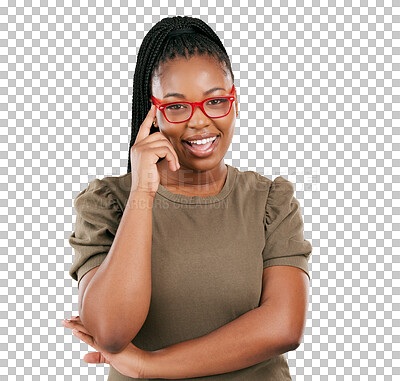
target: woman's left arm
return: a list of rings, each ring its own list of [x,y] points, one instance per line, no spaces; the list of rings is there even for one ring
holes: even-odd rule
[[[204,336],[175,344],[153,352],[146,352],[146,357],[143,378],[160,378],[175,379],[199,377],[230,372],[248,367],[295,349],[300,345],[306,319],[309,279],[305,272],[297,267],[287,266],[272,266],[264,269],[263,276],[263,289],[260,306],[252,310],[214,331]]]

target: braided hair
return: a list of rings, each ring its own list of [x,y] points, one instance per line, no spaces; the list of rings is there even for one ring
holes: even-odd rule
[[[151,85],[151,79],[161,63],[166,62],[177,57],[183,57],[188,59],[196,54],[201,55],[207,54],[220,62],[225,64],[230,73],[233,81],[234,77],[229,57],[224,46],[216,33],[203,20],[187,16],[175,16],[165,18],[160,21],[151,28],[144,38],[138,52],[136,66],[133,81],[131,134],[128,155],[128,163],[127,172],[131,173],[131,164],[130,151],[136,139],[139,129],[150,109]],[[168,33],[175,30],[189,28],[195,29],[196,34],[185,34],[177,36],[169,36]],[[150,130],[150,134],[158,131],[158,128],[152,126]],[[160,161],[165,158],[159,158]]]

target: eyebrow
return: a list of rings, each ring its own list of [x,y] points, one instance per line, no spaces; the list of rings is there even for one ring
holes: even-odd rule
[[[168,94],[164,95],[164,98],[170,97],[174,97],[185,98],[185,95],[184,95],[180,93],[166,93]],[[219,87],[214,87],[204,92],[203,95],[207,95],[213,92],[218,90],[222,90],[227,91],[223,88]]]

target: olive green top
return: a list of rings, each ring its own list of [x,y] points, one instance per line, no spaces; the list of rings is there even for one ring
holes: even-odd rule
[[[143,350],[152,351],[180,342],[206,335],[258,306],[261,298],[263,268],[276,265],[297,266],[309,275],[308,263],[312,248],[310,242],[304,239],[303,224],[299,202],[294,196],[294,185],[280,175],[273,181],[253,171],[243,171],[226,164],[228,171],[224,186],[218,194],[205,197],[175,194],[160,184],[153,202],[152,223],[151,274],[152,280],[151,301],[147,319],[132,343]],[[69,271],[70,276],[79,282],[85,273],[101,264],[110,249],[128,199],[131,186],[131,172],[124,175],[93,180],[74,200],[74,206],[77,212],[75,230],[69,237],[69,242],[75,253],[73,264]],[[286,358],[283,354],[250,367],[229,373],[195,378],[189,380],[267,380],[282,381],[291,380]],[[110,365],[109,381],[136,380],[121,374]]]

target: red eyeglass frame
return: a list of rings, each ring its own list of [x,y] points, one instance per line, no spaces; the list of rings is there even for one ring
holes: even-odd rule
[[[211,97],[199,102],[191,102],[183,101],[179,102],[161,103],[161,101],[153,96],[150,97],[153,103],[163,114],[166,120],[170,123],[182,123],[190,120],[193,114],[196,106],[200,107],[204,114],[209,118],[214,119],[224,117],[230,113],[232,106],[233,102],[236,98],[235,93],[235,86],[233,85],[229,96],[219,96]],[[175,122],[169,121],[165,114],[165,107],[176,103],[181,104],[190,104],[192,108],[192,112],[190,117],[185,120],[179,122]],[[217,117],[212,117],[208,115],[205,111],[203,106],[205,102],[212,99],[229,99],[230,103],[229,111],[225,115]]]

